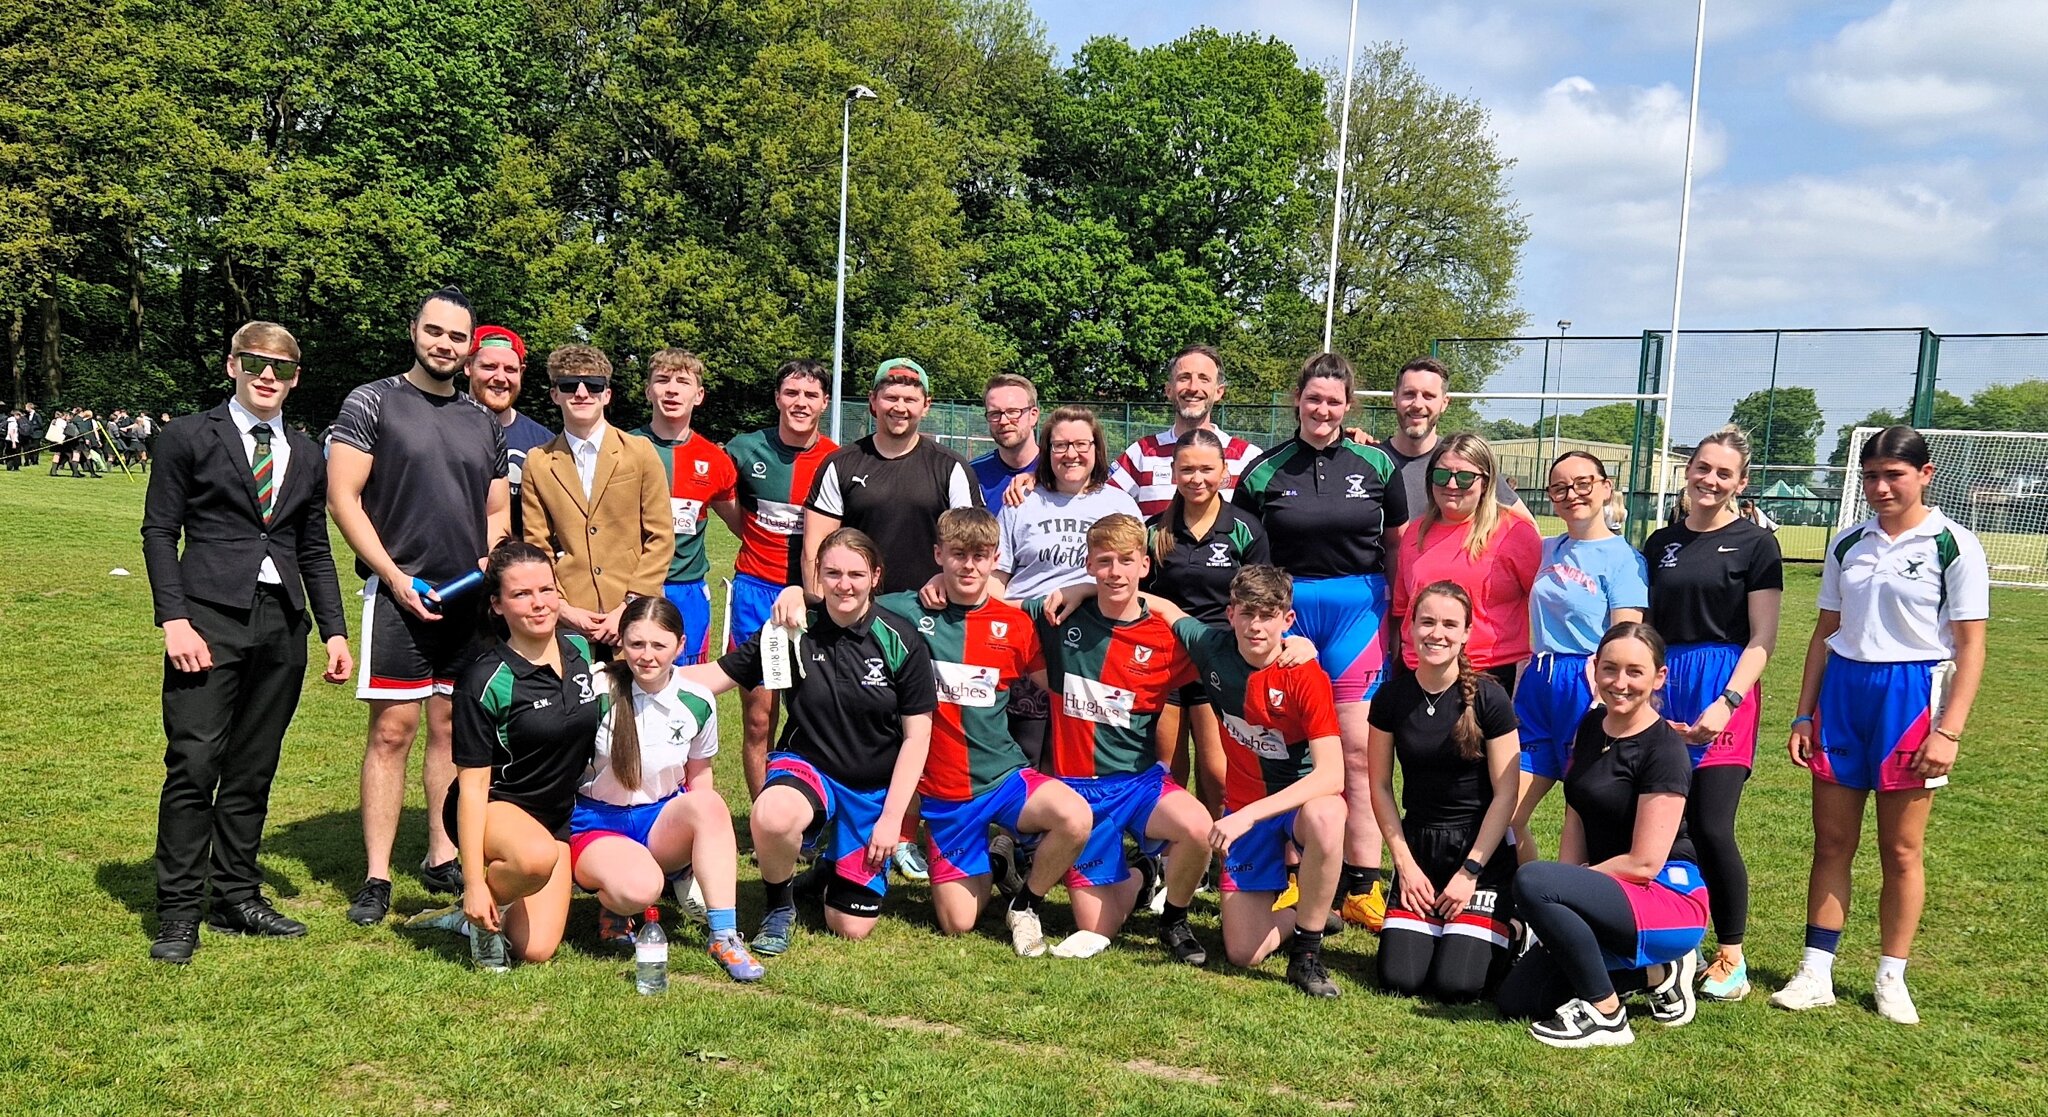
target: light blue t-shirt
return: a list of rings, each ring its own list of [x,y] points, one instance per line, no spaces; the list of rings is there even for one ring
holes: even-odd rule
[[[1609,610],[1620,608],[1646,609],[1648,602],[1647,569],[1643,557],[1620,536],[1582,542],[1562,535],[1544,540],[1540,565],[1530,596],[1532,650],[1538,654],[1593,655],[1608,626]]]

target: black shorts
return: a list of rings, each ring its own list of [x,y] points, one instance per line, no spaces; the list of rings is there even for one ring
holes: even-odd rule
[[[1198,680],[1189,683],[1175,690],[1169,691],[1165,699],[1165,705],[1184,708],[1211,705],[1211,699],[1205,685]]]
[[[1462,933],[1485,939],[1505,948],[1508,922],[1513,918],[1513,878],[1517,865],[1516,851],[1504,838],[1485,865],[1465,914],[1448,926],[1434,914],[1403,911],[1398,876],[1388,894],[1387,930],[1416,930],[1439,937],[1446,933]],[[1441,891],[1461,868],[1477,832],[1477,826],[1442,827],[1417,825],[1404,820],[1403,831],[1410,851],[1435,890]]]
[[[538,812],[531,806],[516,802],[511,804],[517,806],[550,832],[555,841],[567,843],[571,836],[571,820],[573,816],[573,802],[558,812]],[[459,787],[452,784],[442,812],[445,831],[451,842],[458,841],[458,811]],[[492,795],[491,801],[511,802]]]
[[[380,589],[380,580],[374,575],[367,580],[362,595],[361,643],[356,697],[366,700],[411,700],[452,693],[458,672],[475,656],[478,646],[478,599],[475,592],[445,604],[443,620],[431,622],[420,620]]]

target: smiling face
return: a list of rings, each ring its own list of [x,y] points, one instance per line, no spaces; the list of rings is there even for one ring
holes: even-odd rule
[[[502,414],[514,407],[523,385],[523,365],[517,353],[506,345],[487,345],[471,355],[468,366],[471,391],[475,398],[495,414]]]
[[[843,628],[858,621],[867,611],[879,573],[860,552],[842,545],[827,548],[819,557],[819,576],[829,617]]]
[[[296,383],[296,370],[292,379],[280,380],[275,373],[275,367],[267,362],[258,364],[260,358],[273,358],[287,367],[297,368],[297,360],[279,346],[253,342],[244,345],[241,352],[228,358],[227,370],[234,384],[234,394],[244,407],[260,418],[269,420],[280,412],[286,398]]]
[[[621,652],[641,689],[652,694],[666,687],[672,673],[672,666],[681,648],[681,637],[651,619],[641,619],[627,625],[621,636]]]
[[[1285,632],[1294,625],[1296,615],[1292,609],[1277,609],[1242,606],[1233,603],[1226,608],[1226,616],[1236,638],[1238,650],[1245,659],[1254,664],[1266,663],[1278,655]]]
[[[1304,438],[1319,445],[1327,445],[1342,435],[1342,424],[1351,405],[1342,380],[1335,377],[1315,377],[1308,380],[1295,397],[1297,420]]]
[[[984,393],[985,415],[990,438],[1000,450],[1014,452],[1033,438],[1039,413],[1025,389],[1012,385],[1000,385]]]
[[[1202,353],[1188,353],[1176,360],[1169,374],[1165,397],[1175,408],[1177,419],[1191,426],[1201,426],[1208,423],[1215,407],[1222,399],[1225,391],[1220,370],[1215,361]]]
[[[1862,464],[1859,472],[1864,495],[1872,510],[1880,516],[1898,515],[1924,502],[1925,489],[1934,476],[1935,468],[1932,462],[1918,468],[1898,458],[1879,458]]]
[[[1420,597],[1410,617],[1410,637],[1416,648],[1419,663],[1433,668],[1454,667],[1467,645],[1470,634],[1470,615],[1465,604],[1445,593],[1433,593]]]
[[[1394,404],[1402,435],[1410,439],[1417,440],[1426,439],[1435,429],[1448,404],[1448,395],[1444,378],[1427,369],[1415,369],[1399,374],[1395,388]]]
[[[1731,447],[1718,443],[1703,443],[1695,451],[1686,471],[1686,482],[1692,508],[1710,516],[1718,514],[1725,508],[1732,510],[1738,497],[1747,485],[1747,473],[1741,454]]]
[[[1613,485],[1590,460],[1580,457],[1567,457],[1553,466],[1548,476],[1547,494],[1555,513],[1570,526],[1588,524],[1600,518],[1613,495]]]
[[[1205,507],[1218,495],[1227,477],[1227,470],[1221,451],[1211,446],[1183,443],[1175,452],[1173,458],[1174,483],[1186,506]]]
[[[890,383],[884,385],[871,396],[871,410],[881,431],[894,438],[905,438],[915,433],[931,402],[925,392],[913,384]]]
[[[566,377],[551,388],[551,399],[562,409],[565,425],[588,430],[601,419],[611,397],[611,390],[607,387],[593,393],[588,383],[571,383]],[[568,383],[569,391],[563,391],[563,383]]]
[[[519,562],[505,568],[500,577],[497,594],[491,598],[491,609],[504,618],[512,634],[536,640],[550,639],[555,630],[560,604],[559,593],[552,568],[544,562]]]
[[[1657,665],[1652,647],[1636,636],[1623,636],[1604,643],[1597,653],[1594,674],[1595,686],[1598,696],[1614,717],[1626,719],[1643,709],[1657,691],[1665,685],[1667,669]]]
[[[781,426],[785,433],[807,439],[816,432],[820,416],[824,411],[825,394],[823,385],[819,380],[801,376],[791,376],[784,379],[778,387],[775,400]]]
[[[1064,493],[1080,493],[1085,491],[1093,478],[1097,457],[1093,428],[1088,422],[1069,420],[1053,424],[1049,430],[1048,445],[1053,476],[1058,490]]]
[[[1098,584],[1098,601],[1101,606],[1123,608],[1134,599],[1142,579],[1150,572],[1150,558],[1141,550],[1126,550],[1110,547],[1092,547],[1089,552],[1086,570]]]
[[[1477,464],[1458,454],[1446,453],[1438,458],[1430,477],[1432,498],[1442,519],[1448,523],[1461,523],[1471,518],[1478,509],[1480,500],[1489,494],[1490,479]],[[1443,484],[1438,482],[1438,477],[1446,473],[1450,475]]]
[[[959,542],[944,542],[934,548],[948,600],[958,604],[977,604],[987,592],[990,575],[999,559],[998,548],[970,546]]]
[[[427,301],[421,308],[419,316],[411,325],[411,335],[417,366],[436,380],[444,382],[453,379],[468,363],[471,335],[476,323],[470,310],[446,299],[436,298]]]

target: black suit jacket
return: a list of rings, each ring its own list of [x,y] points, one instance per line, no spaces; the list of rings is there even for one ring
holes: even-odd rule
[[[226,402],[209,411],[176,419],[161,431],[148,487],[141,530],[144,557],[151,584],[156,625],[189,616],[188,598],[244,610],[253,603],[263,557],[272,559],[290,604],[298,610],[310,605],[322,639],[347,633],[326,522],[326,471],[321,446],[296,431],[286,431],[291,454],[271,525],[264,526],[246,449]]]

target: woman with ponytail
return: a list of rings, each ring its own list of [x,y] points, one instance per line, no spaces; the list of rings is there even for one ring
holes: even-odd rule
[[[1503,841],[1516,801],[1520,750],[1513,704],[1496,678],[1474,667],[1466,653],[1475,614],[1469,594],[1453,581],[1437,581],[1426,586],[1413,598],[1406,641],[1416,654],[1415,670],[1390,676],[1372,705],[1368,755],[1374,814],[1392,854],[1396,874],[1378,954],[1381,983],[1390,992],[1454,1002],[1476,999],[1508,957],[1508,921],[1515,855]],[[1393,778],[1397,760],[1403,775],[1403,798],[1397,810]]]
[[[631,943],[634,916],[657,904],[666,884],[674,884],[678,903],[687,906],[692,878],[700,889],[710,930],[709,953],[735,981],[757,981],[764,972],[735,929],[737,847],[730,812],[713,785],[712,760],[718,750],[716,699],[707,689],[680,676],[673,668],[686,628],[677,607],[664,597],[642,596],[627,603],[620,618],[621,658],[607,667],[611,711],[598,728],[593,754],[578,789],[569,842],[573,880],[599,898],[599,938],[607,944]]]

